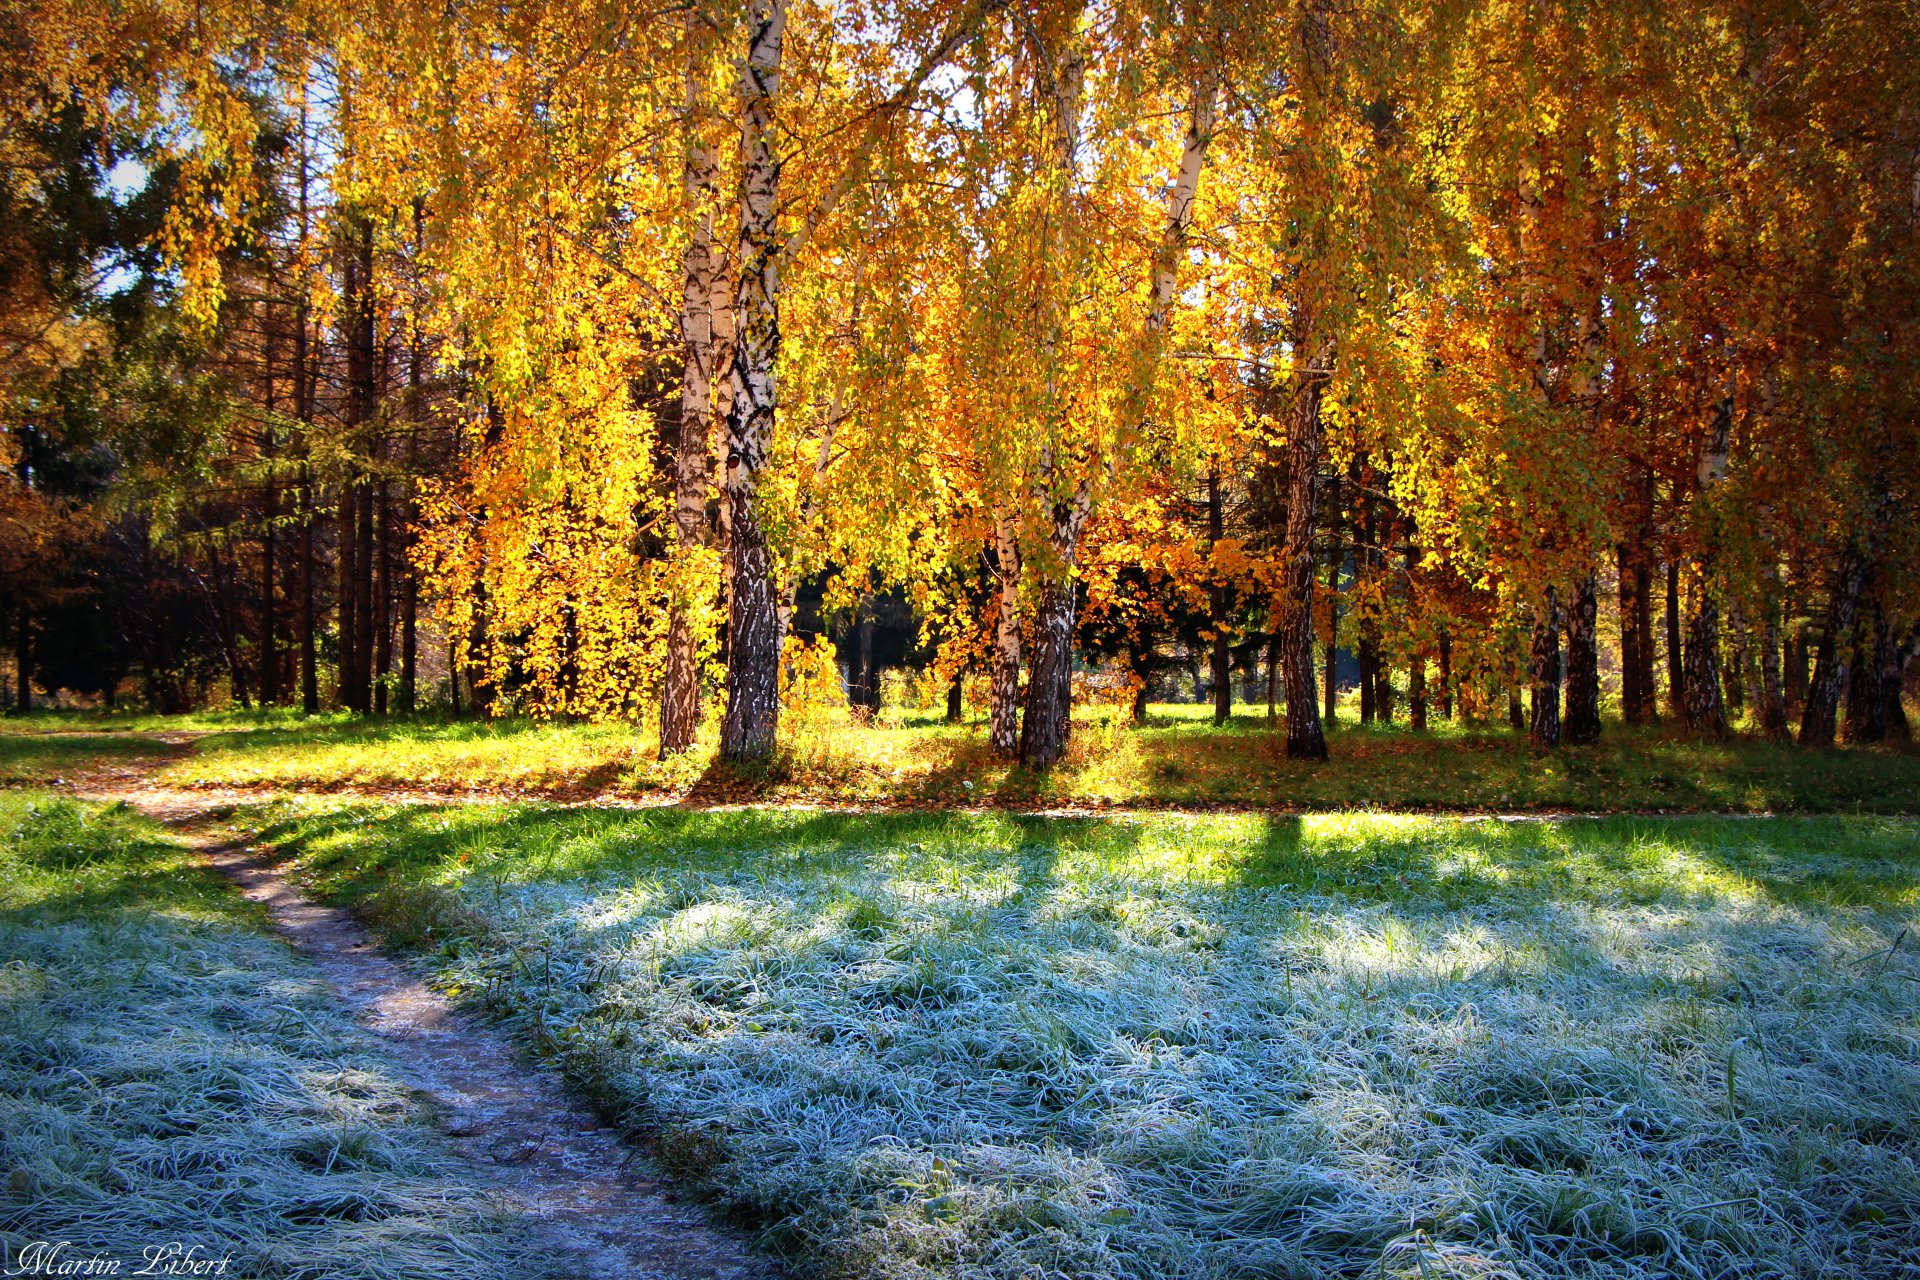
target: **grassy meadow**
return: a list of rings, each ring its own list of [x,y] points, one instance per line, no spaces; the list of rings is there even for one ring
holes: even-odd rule
[[[1264,708],[1247,708],[1217,729],[1198,705],[1163,704],[1139,728],[1095,714],[1082,721],[1065,763],[1046,773],[1032,773],[991,756],[980,723],[953,726],[912,714],[863,725],[826,711],[789,723],[781,755],[771,768],[746,776],[713,767],[712,742],[676,761],[660,762],[651,730],[633,726],[495,721],[305,719],[282,712],[201,716],[172,728],[196,735],[190,746],[171,750],[151,739],[152,721],[39,716],[0,722],[0,781],[26,781],[84,767],[154,757],[154,781],[175,787],[273,790],[402,789],[487,795],[960,806],[1001,805],[1424,811],[1905,812],[1920,810],[1920,751],[1909,744],[1808,752],[1743,736],[1721,747],[1688,741],[1669,728],[1631,729],[1613,722],[1599,745],[1538,753],[1506,726],[1438,722],[1424,735],[1393,726],[1359,726],[1348,713],[1330,734],[1333,759],[1323,765],[1289,760]]]
[[[380,806],[313,799],[245,816],[323,894],[354,905],[460,998],[492,1011],[638,1131],[651,1134],[674,1169],[749,1221],[804,1274],[849,1277],[1888,1277],[1913,1273],[1920,1230],[1920,825],[1872,816],[1504,821],[1358,814],[1041,816],[741,809],[555,810],[534,805]]]
[[[1616,727],[1602,747],[1536,755],[1503,729],[1337,730],[1332,763],[1309,769],[1280,760],[1263,714],[1214,730],[1195,708],[1160,708],[1145,729],[1085,723],[1066,767],[1039,778],[987,761],[977,726],[800,724],[779,767],[752,779],[660,767],[632,728],[209,716],[161,740],[162,724],[45,716],[0,723],[0,774],[15,785],[91,778],[221,790],[208,801],[317,894],[352,907],[458,1000],[499,1019],[801,1275],[847,1280],[1305,1277],[1875,1280],[1920,1274],[1920,826],[1912,817],[1920,760],[1908,747],[1802,753],[1747,740],[1716,749]],[[416,1107],[315,979],[215,877],[134,816],[15,789],[0,800],[0,969],[5,1242],[60,1234],[114,1246],[166,1230],[229,1243],[270,1275],[431,1276],[497,1273],[517,1227],[458,1186]],[[1730,814],[1558,816],[1567,810],[1730,809]],[[681,802],[555,807],[543,798]]]
[[[101,810],[53,796],[16,791],[0,795],[0,1172],[0,1271],[55,1275],[29,1251],[33,1242],[71,1242],[61,1262],[72,1266],[96,1255],[119,1260],[122,1275],[155,1264],[144,1251],[176,1242],[200,1251],[183,1263],[230,1259],[223,1275],[381,1280],[527,1276],[520,1229],[479,1193],[465,1189],[419,1101],[308,965],[267,933],[265,916],[153,826],[122,809]]]

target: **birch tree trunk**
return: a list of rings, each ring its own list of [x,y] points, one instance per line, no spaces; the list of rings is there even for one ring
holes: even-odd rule
[[[1328,754],[1315,690],[1313,609],[1316,563],[1312,545],[1317,503],[1318,476],[1323,450],[1321,400],[1337,350],[1330,339],[1295,344],[1313,353],[1295,375],[1288,446],[1289,485],[1284,557],[1285,575],[1280,624],[1282,660],[1287,706],[1286,755],[1292,759],[1325,760]],[[1305,338],[1313,333],[1310,316],[1301,327]]]
[[[1018,539],[1011,514],[1003,512],[996,519],[995,542],[997,601],[994,641],[990,678],[989,745],[993,753],[1004,758],[1014,758],[1020,747],[1019,707],[1020,703],[1021,627],[1019,604],[1021,567]]]
[[[1597,612],[1596,581],[1591,573],[1576,583],[1566,623],[1568,637],[1565,741],[1574,745],[1589,745],[1599,741],[1601,730],[1599,706],[1600,693],[1597,654]]]
[[[1807,693],[1798,740],[1801,747],[1829,747],[1834,743],[1840,697],[1847,678],[1845,648],[1853,629],[1858,600],[1871,570],[1871,563],[1856,544],[1850,543],[1844,552],[1830,592],[1824,632]]]
[[[1067,495],[1051,494],[1052,575],[1042,588],[1035,618],[1033,649],[1021,741],[1021,762],[1029,768],[1048,768],[1064,754],[1071,731],[1071,651],[1075,601],[1074,573],[1082,530],[1092,508],[1092,476],[1085,476]],[[1202,166],[1214,132],[1217,84],[1205,78],[1194,92],[1181,160],[1169,197],[1168,223],[1154,254],[1149,305],[1118,416],[1118,439],[1104,466],[1108,476],[1120,465],[1147,410],[1177,290],[1179,265],[1185,259]],[[1066,61],[1060,86],[1060,138],[1062,173],[1071,174],[1080,103],[1082,66],[1077,58]],[[1054,486],[1050,466],[1043,464],[1039,488],[1045,494]]]
[[[758,476],[766,461],[777,410],[776,367],[780,349],[778,216],[781,164],[773,135],[774,109],[778,100],[786,13],[785,0],[752,0],[748,13],[748,48],[739,87],[743,108],[739,273],[725,485],[731,519],[732,593],[729,610],[728,701],[721,737],[721,756],[735,763],[764,760],[773,752],[778,720],[778,670],[781,646],[769,550],[757,503]]]
[[[684,135],[683,192],[691,229],[682,264],[681,338],[683,349],[683,380],[675,458],[675,528],[680,562],[674,575],[660,713],[660,756],[664,758],[692,748],[700,723],[698,640],[691,617],[697,554],[708,541],[709,459],[712,446],[715,374],[714,311],[721,273],[717,268],[714,238],[716,159],[703,134],[706,117],[703,22],[697,7],[689,7],[685,18],[687,51]]]
[[[1718,607],[1712,592],[1712,546],[1702,547],[1692,581],[1693,599],[1684,656],[1683,688],[1686,726],[1692,735],[1716,743],[1727,739],[1728,727],[1720,673]],[[1702,446],[1698,470],[1699,488],[1698,504],[1704,514],[1710,512],[1713,493],[1725,475],[1730,441],[1733,406],[1730,396],[1718,404]]]
[[[1537,748],[1555,749],[1561,741],[1560,705],[1561,661],[1559,638],[1562,621],[1555,590],[1551,586],[1546,590],[1544,608],[1534,622],[1529,675],[1531,702],[1530,744]]]

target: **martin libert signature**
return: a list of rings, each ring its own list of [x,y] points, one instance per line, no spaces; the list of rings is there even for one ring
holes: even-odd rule
[[[70,1241],[36,1241],[25,1246],[7,1263],[4,1276],[90,1277],[95,1276],[217,1276],[228,1274],[232,1260],[227,1254],[215,1255],[202,1246],[173,1242],[145,1246],[136,1260],[103,1253],[78,1250]]]

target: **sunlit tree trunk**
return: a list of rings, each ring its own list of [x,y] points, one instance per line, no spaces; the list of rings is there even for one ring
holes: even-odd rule
[[[1301,361],[1294,374],[1288,428],[1289,491],[1283,560],[1285,572],[1280,622],[1282,660],[1287,706],[1287,758],[1325,760],[1328,754],[1315,687],[1313,603],[1317,563],[1313,547],[1318,481],[1323,452],[1321,401],[1336,356],[1334,342],[1313,335],[1312,317],[1302,309],[1296,352],[1312,353]]]
[[[675,457],[675,531],[681,560],[673,580],[660,715],[660,753],[663,758],[693,746],[700,722],[698,640],[692,620],[692,561],[708,540],[709,475],[716,375],[715,313],[724,273],[719,269],[713,236],[717,161],[705,138],[705,23],[698,6],[689,5],[685,18],[687,54],[682,185],[690,233],[682,264],[681,336],[683,351],[683,376]]]
[[[778,670],[781,646],[770,555],[757,501],[758,479],[771,444],[777,405],[776,367],[779,355],[779,213],[781,163],[774,134],[774,112],[779,96],[786,0],[752,0],[748,13],[748,44],[739,90],[743,113],[739,271],[725,485],[731,517],[732,595],[729,611],[728,702],[721,734],[721,755],[734,762],[764,760],[773,752],[778,721]]]
[[[1665,573],[1664,623],[1666,645],[1666,668],[1670,714],[1683,724],[1687,723],[1683,687],[1679,564],[1675,553],[1670,550]]]
[[[1072,640],[1076,595],[1073,572],[1078,558],[1080,536],[1092,509],[1092,476],[1083,477],[1066,493],[1054,493],[1052,465],[1043,463],[1038,488],[1050,507],[1050,573],[1036,607],[1025,711],[1020,735],[1022,764],[1031,768],[1049,768],[1065,753],[1071,730]],[[1146,414],[1178,288],[1179,270],[1186,256],[1194,206],[1206,152],[1213,136],[1218,85],[1205,77],[1194,91],[1181,159],[1170,190],[1166,228],[1154,252],[1149,307],[1131,358],[1127,389],[1118,412],[1121,439],[1106,464],[1111,473]],[[1062,59],[1056,86],[1061,173],[1071,182],[1084,69],[1077,56]]]
[[[1021,653],[1020,585],[1021,567],[1018,538],[1011,515],[1003,512],[996,518],[995,544],[996,613],[990,675],[989,746],[993,753],[1004,758],[1012,758],[1019,751],[1020,731],[1019,725]]]

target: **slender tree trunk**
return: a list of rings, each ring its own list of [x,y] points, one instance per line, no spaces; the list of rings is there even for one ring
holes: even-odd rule
[[[1562,621],[1555,591],[1550,587],[1546,590],[1544,607],[1534,623],[1530,669],[1531,708],[1530,741],[1535,748],[1557,748],[1561,739],[1560,706],[1561,656],[1559,638]]]
[[[1337,722],[1337,638],[1339,607],[1339,577],[1344,557],[1342,542],[1344,508],[1339,474],[1330,478],[1329,520],[1328,585],[1327,592],[1329,627],[1324,648],[1324,713],[1326,724],[1330,726]],[[1289,702],[1289,717],[1293,713]]]
[[[29,714],[33,708],[33,697],[31,683],[33,663],[32,618],[28,609],[22,604],[16,611],[16,640],[15,647],[16,687],[15,710],[21,714]]]
[[[1227,634],[1227,587],[1217,576],[1209,588],[1209,625],[1212,632],[1210,663],[1213,686],[1213,721],[1216,726],[1226,725],[1232,714],[1233,694],[1230,671],[1230,658]],[[1224,536],[1224,510],[1219,462],[1216,457],[1211,463],[1208,476],[1208,526],[1210,547],[1217,547]]]
[[[1621,690],[1622,717],[1629,724],[1641,724],[1644,713],[1644,693],[1640,684],[1641,670],[1640,655],[1645,639],[1638,627],[1638,618],[1635,612],[1633,558],[1628,542],[1622,541],[1615,545],[1618,613],[1620,622]]]
[[[357,529],[358,501],[357,486],[350,482],[342,484],[338,505],[336,558],[338,634],[337,653],[339,696],[344,707],[349,710],[359,710],[355,639],[358,631],[356,587],[358,582],[357,557],[360,542]]]
[[[1686,721],[1686,714],[1682,665],[1683,649],[1681,637],[1679,564],[1670,551],[1670,557],[1666,565],[1665,617],[1666,658],[1669,704],[1672,716],[1684,725]]]
[[[1693,607],[1684,654],[1684,696],[1685,722],[1691,735],[1710,742],[1726,741],[1729,732],[1720,671],[1718,607],[1712,591],[1714,551],[1709,534],[1699,554],[1699,567],[1692,576]],[[1717,404],[1711,425],[1702,443],[1698,468],[1699,482],[1698,508],[1707,511],[1725,474],[1729,448],[1733,406],[1730,396]]]
[[[280,702],[276,588],[276,524],[278,517],[278,488],[275,475],[277,390],[275,379],[276,331],[268,304],[262,304],[262,319],[264,331],[263,361],[265,418],[261,444],[264,480],[261,551],[260,662],[260,697],[263,705],[271,706]]]
[[[1858,601],[1872,566],[1856,544],[1848,543],[1830,591],[1825,626],[1805,704],[1798,740],[1801,747],[1830,747],[1834,742],[1840,696],[1847,679],[1845,647],[1853,630]]]
[[[1010,759],[1018,753],[1020,737],[1019,721],[1021,653],[1021,625],[1019,611],[1021,562],[1017,535],[1011,515],[1003,513],[996,519],[995,538],[996,616],[990,677],[989,746],[994,755]]]
[[[1769,741],[1782,742],[1791,739],[1781,666],[1780,593],[1778,589],[1778,567],[1774,564],[1768,571],[1775,588],[1766,598],[1763,605],[1765,612],[1760,645],[1761,691],[1759,718],[1763,734]]]
[[[1508,716],[1510,727],[1516,731],[1526,731],[1528,726],[1522,696],[1519,688],[1515,686],[1508,689]]]
[[[731,521],[732,595],[729,611],[727,683],[728,703],[722,727],[721,755],[734,763],[765,760],[773,753],[778,725],[778,671],[782,642],[775,605],[770,554],[757,501],[758,480],[771,444],[778,402],[776,372],[780,352],[779,303],[779,215],[781,163],[774,134],[774,109],[779,97],[786,0],[749,0],[748,43],[739,86],[743,123],[738,297],[725,484]]]
[[[681,563],[670,607],[666,661],[660,711],[660,755],[664,758],[693,747],[701,717],[699,702],[698,641],[692,619],[692,562],[708,541],[709,461],[713,445],[714,387],[719,371],[715,333],[715,306],[730,309],[714,239],[717,159],[704,137],[706,45],[699,6],[687,7],[686,119],[684,125],[683,195],[691,233],[682,263],[682,308],[683,380],[675,458],[675,528]]]
[[[1411,658],[1409,673],[1409,727],[1416,732],[1425,732],[1428,726],[1427,657],[1425,650],[1416,649]]]
[[[1685,672],[1686,723],[1691,734],[1707,741],[1725,741],[1728,729],[1719,668],[1718,643],[1718,612],[1703,580],[1697,587],[1699,595],[1695,602],[1684,654]]]
[[[1318,475],[1323,453],[1321,399],[1335,359],[1335,345],[1325,338],[1300,342],[1297,349],[1313,353],[1295,376],[1290,409],[1288,510],[1284,549],[1285,579],[1280,624],[1287,707],[1287,758],[1325,760],[1328,753],[1316,698],[1313,663],[1315,562],[1312,541],[1317,505]],[[1311,317],[1303,315],[1299,330],[1303,336],[1313,333]]]
[[[373,661],[374,681],[374,711],[383,716],[389,711],[389,680],[392,668],[392,513],[387,481],[383,478],[376,482],[374,505],[375,543],[374,549],[375,571],[373,587],[375,629]]]
[[[1568,642],[1565,740],[1571,745],[1588,745],[1598,742],[1601,734],[1599,673],[1598,669],[1596,581],[1591,573],[1577,582],[1567,617]]]
[[[1443,631],[1438,639],[1438,655],[1440,698],[1440,713],[1442,718],[1451,721],[1454,716],[1454,703],[1452,665],[1452,647],[1450,635]]]
[[[1784,679],[1786,707],[1789,717],[1804,714],[1808,693],[1808,652],[1809,626],[1804,620],[1793,625],[1787,647],[1786,664]]]
[[[1266,688],[1267,718],[1271,722],[1276,720],[1280,683],[1281,648],[1281,637],[1278,629],[1269,633],[1266,657]]]
[[[1136,639],[1129,646],[1129,668],[1135,682],[1132,710],[1132,721],[1137,726],[1144,724],[1148,714],[1151,648]]]
[[[364,480],[358,487],[359,511],[357,518],[357,531],[360,543],[356,558],[358,577],[354,585],[356,600],[353,644],[358,699],[355,709],[365,715],[373,711],[373,643],[378,607],[373,588],[375,572],[374,484]]]
[[[316,715],[320,710],[317,674],[318,649],[315,556],[315,499],[310,467],[303,461],[301,490],[302,520],[298,588],[300,595],[300,679],[303,714]]]
[[[945,722],[949,724],[958,724],[963,720],[964,706],[964,672],[956,671],[950,683],[947,693],[945,713]]]
[[[310,358],[310,315],[307,290],[303,280],[295,310],[293,373],[294,414],[300,429],[301,479],[300,483],[301,531],[298,573],[299,607],[299,674],[303,715],[319,714],[316,557],[316,495],[311,463],[312,407],[314,372]],[[297,222],[300,247],[306,246],[309,233],[308,109],[303,95],[300,107],[297,194]]]

